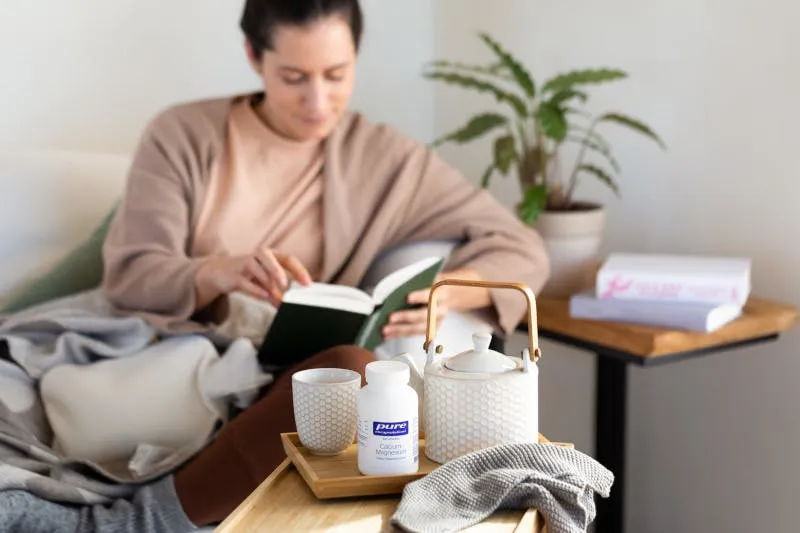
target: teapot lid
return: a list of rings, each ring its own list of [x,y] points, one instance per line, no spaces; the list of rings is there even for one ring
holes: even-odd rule
[[[512,359],[496,351],[489,349],[492,337],[489,333],[480,332],[472,335],[474,345],[474,349],[466,351],[446,359],[444,364],[447,369],[462,372],[485,373],[501,373],[516,369],[517,365]]]

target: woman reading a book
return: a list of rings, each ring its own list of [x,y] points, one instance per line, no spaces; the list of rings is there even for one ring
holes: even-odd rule
[[[186,331],[219,323],[226,317],[228,296],[236,291],[278,306],[291,280],[304,284],[316,281],[356,286],[379,253],[399,244],[436,239],[458,240],[460,244],[451,256],[442,277],[522,282],[538,291],[548,275],[548,261],[539,237],[485,191],[475,187],[420,143],[347,109],[354,85],[356,61],[362,30],[362,14],[357,0],[247,0],[241,22],[248,59],[264,86],[261,92],[179,105],[159,114],[147,127],[134,158],[124,197],[104,246],[105,272],[103,288],[111,302],[125,312],[136,313],[169,330]],[[227,424],[212,443],[174,475],[176,492],[185,512],[195,525],[207,525],[224,519],[284,458],[278,433],[294,430],[291,396],[291,373],[302,368],[336,366],[362,371],[374,355],[358,348],[344,346],[325,351],[280,374],[259,400]],[[505,291],[448,288],[441,293],[442,310],[487,310],[500,331],[512,332],[524,313],[524,301]],[[424,333],[426,310],[422,308],[396,313],[382,333],[388,338]],[[428,291],[413,292],[408,301],[425,305]]]

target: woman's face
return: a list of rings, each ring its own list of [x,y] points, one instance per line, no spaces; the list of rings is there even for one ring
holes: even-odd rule
[[[304,26],[279,26],[275,32],[273,40],[274,50],[265,50],[260,60],[256,59],[248,44],[248,54],[253,68],[263,80],[266,96],[264,111],[271,126],[284,136],[301,141],[325,138],[345,111],[352,95],[355,79],[356,52],[350,27],[344,17],[332,16]]]

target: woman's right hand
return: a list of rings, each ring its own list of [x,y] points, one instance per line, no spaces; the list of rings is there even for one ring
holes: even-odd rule
[[[242,292],[259,299],[264,299],[276,307],[280,305],[284,291],[288,288],[291,278],[304,285],[309,285],[312,281],[310,274],[297,258],[274,250],[258,250],[251,254],[232,256],[219,255],[208,258],[200,267],[196,276],[196,308],[201,309],[208,305],[221,295],[233,292]]]

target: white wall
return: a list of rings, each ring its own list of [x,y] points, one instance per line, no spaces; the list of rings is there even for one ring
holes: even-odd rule
[[[0,5],[0,123],[0,145],[76,149],[109,152],[131,152],[146,121],[165,106],[182,101],[256,89],[259,81],[247,66],[238,25],[242,2],[210,0],[116,0],[108,3],[89,0],[29,0],[23,1],[1,0]],[[410,135],[429,140],[433,123],[433,90],[418,77],[420,65],[431,57],[433,42],[431,7],[427,0],[405,0],[401,2],[365,0],[366,36],[353,106],[368,113],[372,119],[391,122]]]
[[[800,230],[800,170],[798,124],[800,120],[800,65],[797,60],[800,41],[793,24],[800,19],[800,3],[778,0],[759,7],[745,0],[677,0],[667,2],[564,0],[557,2],[538,0],[438,0],[436,57],[487,61],[490,57],[474,36],[475,29],[487,30],[524,59],[539,80],[563,69],[605,65],[627,69],[632,79],[594,92],[597,110],[616,108],[647,120],[665,139],[670,149],[664,154],[630,133],[607,130],[623,167],[621,201],[594,184],[581,189],[584,196],[607,202],[610,213],[605,249],[747,255],[753,257],[755,292],[800,306],[800,249],[793,240]],[[631,370],[627,531],[660,532],[797,531],[796,509],[800,440],[800,357],[800,336],[792,332],[773,345],[745,349],[663,367]],[[575,441],[582,450],[593,451],[593,356],[547,344],[542,367],[542,431],[554,439]],[[490,97],[472,97],[454,89],[440,88],[436,100],[437,134],[458,125],[469,113],[494,106]],[[488,161],[485,147],[444,150],[446,157],[472,175],[478,175]],[[516,198],[511,180],[492,189],[509,203]]]

